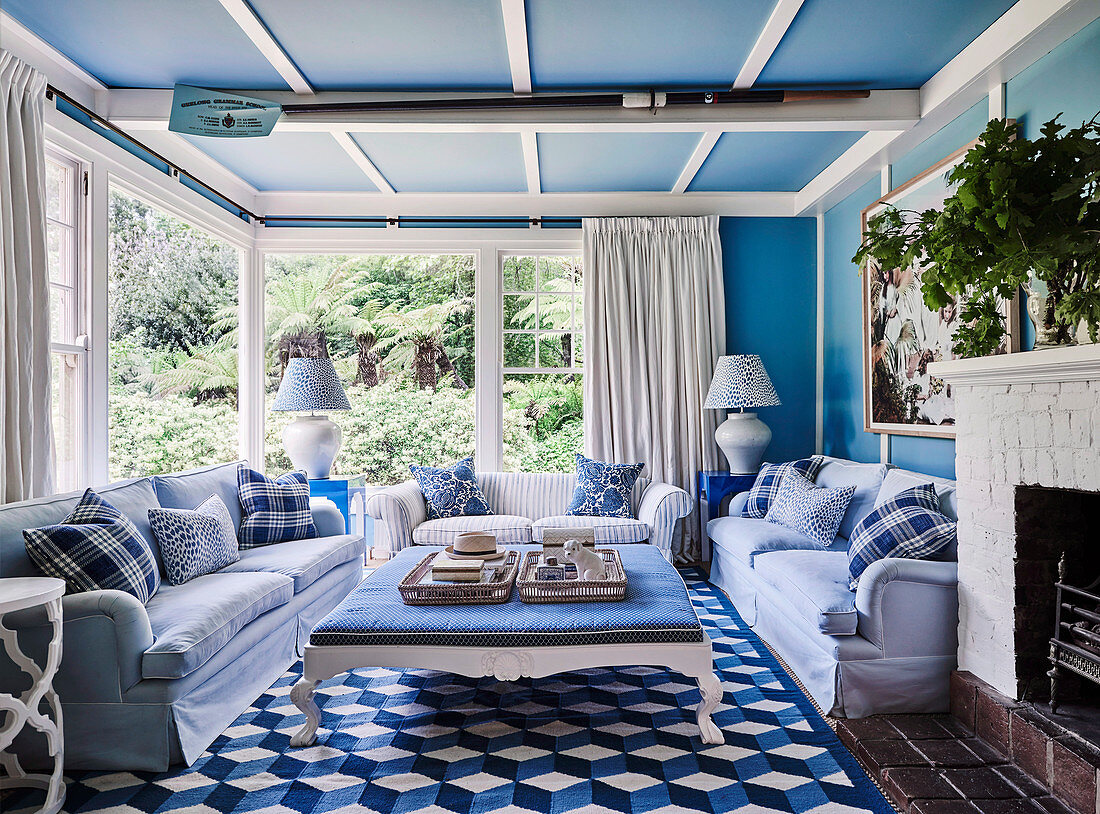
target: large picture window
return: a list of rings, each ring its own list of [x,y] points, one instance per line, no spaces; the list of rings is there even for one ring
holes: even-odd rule
[[[333,473],[365,476],[368,484],[385,485],[409,479],[409,464],[441,465],[474,453],[476,432],[473,390],[477,374],[474,349],[474,321],[475,257],[469,254],[302,255],[268,254],[265,263],[266,467],[272,472],[292,468],[281,441],[282,430],[294,415],[269,410],[288,358],[295,356],[330,356],[347,389],[351,410],[329,415],[343,430],[343,443]]]
[[[170,472],[238,458],[238,285],[240,250],[113,186],[109,194],[108,329],[108,461],[111,480]]]
[[[583,449],[583,276],[581,258],[573,256],[511,256],[502,259],[503,332],[503,382],[505,413],[504,465],[508,470],[569,472],[575,469],[574,455]],[[521,432],[508,433],[509,421],[519,417]]]

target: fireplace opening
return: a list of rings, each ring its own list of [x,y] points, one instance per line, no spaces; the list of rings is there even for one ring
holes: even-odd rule
[[[1017,486],[1015,492],[1016,548],[1014,562],[1015,588],[1014,645],[1018,700],[1044,703],[1050,699],[1051,639],[1056,636],[1056,614],[1058,603],[1059,562],[1064,562],[1064,584],[1100,595],[1100,524],[1100,493],[1032,486]],[[1063,620],[1079,625],[1085,632],[1062,627],[1060,637],[1083,652],[1082,670],[1059,669],[1058,697],[1061,704],[1057,718],[1083,718],[1100,736],[1100,681],[1080,676],[1081,671],[1100,677],[1100,600],[1067,590],[1061,602],[1082,609],[1082,613],[1063,613]],[[1090,655],[1095,657],[1092,665],[1086,664]]]

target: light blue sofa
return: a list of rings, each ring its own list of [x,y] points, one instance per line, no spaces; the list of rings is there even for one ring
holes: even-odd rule
[[[310,501],[319,537],[242,551],[239,562],[176,587],[164,582],[147,605],[121,591],[97,591],[64,596],[63,659],[54,683],[63,704],[66,769],[115,769],[161,771],[176,763],[190,763],[296,660],[314,623],[336,606],[363,578],[363,538],[345,534],[344,519],[331,500]],[[149,507],[193,508],[214,493],[224,500],[238,528],[241,517],[235,462],[184,473],[119,482],[96,490],[134,522],[160,562],[159,550],[146,518]],[[39,574],[26,556],[21,530],[62,521],[80,498],[79,492],[0,506],[0,578]],[[50,632],[41,609],[6,615],[5,625],[17,629],[27,652],[41,656]],[[26,687],[25,675],[0,658],[0,687]],[[41,746],[33,736],[16,746],[33,761]]]
[[[949,706],[949,673],[956,667],[958,608],[956,548],[947,551],[941,561],[886,559],[872,564],[864,573],[855,592],[848,590],[847,540],[857,522],[880,501],[916,484],[934,482],[943,513],[957,519],[955,482],[886,466],[827,457],[815,481],[824,487],[857,486],[835,542],[825,550],[805,536],[767,521],[739,517],[748,493],[733,496],[727,516],[709,521],[708,532],[712,542],[711,581],[727,592],[745,622],[785,660],[826,714],[854,718],[881,713],[946,712]]]

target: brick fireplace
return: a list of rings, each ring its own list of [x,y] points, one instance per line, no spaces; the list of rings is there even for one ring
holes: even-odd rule
[[[971,673],[1014,700],[1043,695],[1046,643],[1053,631],[1053,585],[1058,559],[1064,551],[1071,561],[1071,580],[1083,585],[1100,576],[1100,504],[1095,493],[1100,493],[1100,346],[1092,345],[938,363],[930,369],[952,387],[957,411],[956,467],[959,508],[959,669]]]

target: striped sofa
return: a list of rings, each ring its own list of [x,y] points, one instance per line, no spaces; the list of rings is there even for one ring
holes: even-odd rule
[[[693,502],[687,492],[676,487],[640,477],[632,493],[632,505],[637,519],[575,516],[565,515],[576,485],[575,473],[528,473],[478,472],[476,478],[494,514],[428,520],[424,498],[417,483],[412,480],[376,491],[367,503],[367,511],[375,521],[375,550],[388,546],[391,554],[412,545],[450,545],[459,532],[474,530],[494,533],[502,545],[541,542],[543,529],[566,527],[594,527],[597,544],[648,542],[656,546],[670,559],[674,537],[679,529],[679,520],[691,513]]]

